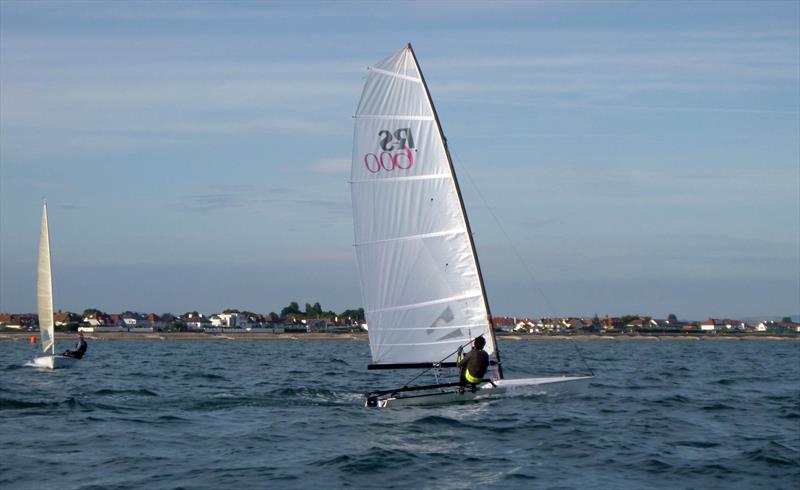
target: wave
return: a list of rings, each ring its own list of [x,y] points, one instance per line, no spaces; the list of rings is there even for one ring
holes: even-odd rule
[[[707,411],[733,410],[735,410],[735,408],[729,405],[723,403],[717,402],[702,407],[702,410]]]
[[[721,445],[718,443],[706,441],[678,441],[673,444],[679,446],[683,446],[688,447],[705,449],[708,448],[717,447]]]
[[[155,397],[159,396],[158,394],[149,390],[142,388],[138,389],[101,389],[90,393],[93,394],[102,396],[113,395],[133,395]]]
[[[5,409],[13,410],[28,409],[60,409],[67,408],[71,410],[88,411],[98,410],[105,411],[118,412],[120,407],[105,404],[95,403],[80,400],[74,397],[70,397],[65,399],[56,401],[31,401],[0,398],[0,410]]]
[[[772,440],[767,446],[753,450],[744,452],[743,455],[747,460],[766,463],[770,466],[795,467],[800,468],[800,451],[789,447]]]
[[[379,473],[389,470],[400,470],[405,469],[415,463],[421,456],[413,452],[400,449],[390,449],[373,446],[359,454],[349,454],[341,455],[331,458],[321,459],[312,464],[328,467],[334,467],[345,473],[364,474],[370,474]]]
[[[183,379],[201,379],[214,380],[231,381],[224,376],[216,374],[210,373],[187,373],[183,375]]]

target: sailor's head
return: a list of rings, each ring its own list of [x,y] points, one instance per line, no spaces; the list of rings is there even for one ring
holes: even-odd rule
[[[486,342],[483,336],[478,336],[473,342],[475,349],[480,350],[484,348]]]
[[[82,340],[83,340],[84,336],[82,332],[78,332],[78,338]]]

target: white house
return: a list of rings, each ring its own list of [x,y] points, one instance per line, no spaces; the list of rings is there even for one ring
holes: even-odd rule
[[[111,325],[104,325],[94,326],[91,325],[87,326],[79,326],[78,329],[79,332],[88,333],[111,332],[119,332],[124,331],[122,327]]]
[[[242,328],[248,327],[249,323],[247,317],[238,313],[218,313],[209,317],[210,322],[212,327]]]
[[[717,319],[710,318],[700,324],[700,331],[713,331],[722,329],[724,326],[723,322]]]
[[[724,323],[726,329],[744,331],[747,326],[745,322],[740,320],[736,320],[726,319]]]
[[[513,330],[514,332],[525,333],[538,333],[538,328],[534,322],[530,320],[524,319],[526,320],[521,320],[517,322]]]

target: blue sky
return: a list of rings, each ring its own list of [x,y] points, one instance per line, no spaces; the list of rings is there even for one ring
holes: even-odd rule
[[[368,65],[413,42],[456,160],[494,313],[514,315],[675,314],[682,318],[735,317],[800,314],[800,5],[796,2],[387,2],[295,3],[217,2],[0,2],[0,312],[35,310],[35,267],[41,201],[47,197],[50,213],[56,308],[213,313],[229,306],[267,313],[296,300],[338,310],[361,305],[354,257],[348,178],[354,113]]]

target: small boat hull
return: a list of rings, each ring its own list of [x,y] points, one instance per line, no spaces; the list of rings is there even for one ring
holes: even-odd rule
[[[595,376],[579,376],[575,377],[560,376],[556,377],[548,377],[498,380],[494,382],[494,386],[488,383],[479,386],[474,393],[467,389],[464,393],[459,393],[456,387],[435,393],[428,393],[416,395],[396,396],[377,400],[377,407],[382,408],[402,406],[411,406],[434,405],[473,401],[487,400],[507,396],[530,394],[550,394],[579,392],[589,385]]]
[[[49,370],[74,367],[78,360],[74,357],[58,356],[54,356],[42,356],[36,358],[27,365],[34,367],[44,369],[51,369]]]

